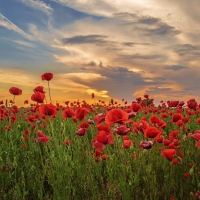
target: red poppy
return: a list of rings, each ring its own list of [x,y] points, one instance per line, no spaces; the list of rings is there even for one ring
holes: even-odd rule
[[[131,130],[132,129],[128,128],[124,125],[120,125],[120,126],[115,128],[114,131],[116,133],[119,135],[124,135],[128,134]]]
[[[92,93],[92,98],[94,98],[94,93]]]
[[[149,96],[150,95],[146,94],[145,93],[144,98],[148,98]]]
[[[69,145],[70,144],[70,140],[66,139],[68,140],[66,140],[62,143],[65,145]]]
[[[172,118],[172,122],[177,122],[177,121],[182,119],[184,117],[179,113],[174,113],[173,117]]]
[[[108,135],[110,132],[111,128],[108,126],[104,124],[97,124],[96,127],[98,130],[99,131],[104,130]]]
[[[195,147],[200,147],[200,140],[196,143]]]
[[[43,103],[45,97],[44,93],[38,92],[36,92],[31,96],[31,100],[36,102],[39,103]]]
[[[93,156],[97,157],[101,155],[102,153],[102,151],[97,149],[95,151],[95,155]]]
[[[134,143],[134,141],[132,140],[124,140],[122,146],[124,148],[130,148]]]
[[[177,107],[179,105],[179,101],[167,101],[168,106],[171,107]]]
[[[106,145],[102,143],[95,140],[91,143],[93,143],[92,147],[99,150],[104,150],[106,146]]]
[[[25,130],[24,130],[23,134],[27,135],[32,133],[27,129]]]
[[[170,146],[168,145],[172,142],[171,141],[167,139],[163,139],[163,142],[164,146]]]
[[[108,140],[108,139],[107,135],[105,131],[99,131],[97,137],[96,135],[96,140],[101,143],[106,144],[107,144]]]
[[[187,106],[191,109],[195,109],[198,105],[196,101],[194,100],[196,99],[189,99],[191,100],[187,101]]]
[[[21,95],[22,94],[22,90],[18,88],[14,87],[11,87],[9,90],[10,93],[14,95]]]
[[[184,174],[184,178],[186,178],[186,179],[191,175],[187,172],[185,173]]]
[[[106,114],[105,121],[107,125],[113,125],[115,123],[120,123],[120,124],[124,122],[127,122],[128,120],[128,113],[122,110],[118,109],[113,109],[111,110]]]
[[[42,116],[47,116],[45,115],[51,116],[55,116],[57,111],[56,108],[57,107],[51,104],[44,104],[39,106],[39,111]]]
[[[38,86],[33,90],[35,94],[36,92],[45,93],[45,91],[43,91],[44,87],[42,86]]]
[[[148,149],[152,148],[152,147],[154,143],[151,141],[141,141],[139,145],[139,148]]]
[[[75,115],[78,120],[82,120],[86,118],[86,116],[88,113],[89,112],[87,108],[85,108],[79,107],[81,108],[77,108],[75,112]]]
[[[169,140],[173,140],[176,139],[178,134],[179,134],[179,130],[175,130],[171,132],[170,132],[169,136]]]
[[[167,118],[168,116],[168,114],[164,113],[162,113],[161,116],[163,118]]]
[[[196,131],[195,132],[195,133],[191,135],[192,138],[198,141],[200,140],[200,131],[198,130]]]
[[[183,123],[185,124],[190,122],[191,121],[189,117],[183,117],[182,120]]]
[[[90,126],[88,122],[83,122],[79,124],[78,127],[81,128],[85,128],[87,131],[90,127]]]
[[[196,121],[200,126],[200,118],[197,118]]]
[[[84,136],[86,133],[86,128],[81,128],[79,129],[74,133],[80,136]]]
[[[38,130],[38,138],[35,139],[36,143],[37,142],[47,143],[50,139],[49,137],[44,134],[41,130]]]
[[[149,125],[147,121],[142,119],[141,120],[137,122],[133,122],[134,126],[134,130],[137,132],[141,132],[140,131],[144,132]]]
[[[161,120],[160,119],[158,116],[154,115],[153,114],[150,118],[150,123],[155,124],[153,125],[158,124],[159,124]]]
[[[65,109],[62,113],[62,118],[65,119],[69,118],[75,115],[75,113],[73,109],[72,108],[69,108]]]
[[[97,114],[94,118],[94,120],[98,123],[100,123],[106,120],[105,119],[106,114],[102,113]]]
[[[25,99],[24,104],[28,104],[29,103],[27,99],[26,101]]]
[[[132,103],[131,108],[131,110],[135,112],[139,112],[142,108],[142,106],[140,104],[136,103]]]
[[[162,132],[155,127],[149,127],[151,126],[147,127],[144,133],[144,136],[147,138],[154,138],[158,135],[162,133]]]
[[[104,154],[101,156],[102,160],[106,160],[108,157],[108,155]]]
[[[173,158],[176,153],[176,150],[174,149],[167,149],[163,150],[161,154],[163,158],[164,157],[166,158],[170,161],[172,161]]]
[[[48,72],[46,73],[45,73],[41,76],[42,80],[46,80],[49,81],[53,78],[53,74],[49,72]]]

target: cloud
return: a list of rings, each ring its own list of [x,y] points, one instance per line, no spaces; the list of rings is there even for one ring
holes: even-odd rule
[[[126,10],[131,11],[135,10],[136,9],[138,10],[142,8],[142,4],[143,6],[145,5],[140,3],[145,1],[143,0],[141,0],[137,2],[126,0],[121,1],[117,0],[109,1],[111,0],[100,0],[102,1],[96,0],[78,0],[74,1],[68,0],[50,0],[60,4],[85,13],[93,15],[102,16],[110,16],[114,13]]]
[[[20,45],[33,48],[37,46],[33,44],[32,43],[19,40],[11,40],[14,42]]]
[[[178,71],[183,69],[187,69],[187,67],[183,66],[179,66],[174,65],[170,66],[165,66],[164,69],[169,70]]]
[[[7,18],[1,14],[0,15],[0,26],[2,26],[9,30],[10,30],[14,31],[18,33],[24,37],[30,40],[31,40],[34,38],[30,35],[29,35],[26,33],[20,28],[15,24],[12,22]]]
[[[174,52],[176,53],[183,58],[188,59],[195,59],[200,56],[200,46],[189,44],[179,44],[181,45],[176,45],[174,48]]]
[[[25,5],[34,9],[39,10],[43,12],[44,12],[49,15],[50,14],[52,13],[53,9],[50,5],[48,5],[42,1],[38,0],[21,0],[21,2],[25,4]]]
[[[93,44],[102,45],[100,44],[105,43],[107,42],[103,39],[107,38],[107,36],[99,35],[87,35],[85,36],[81,35],[77,35],[79,36],[75,36],[70,38],[64,38],[63,37],[62,42],[64,45],[69,44]]]

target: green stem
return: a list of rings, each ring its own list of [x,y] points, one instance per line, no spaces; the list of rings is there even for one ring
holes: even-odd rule
[[[48,87],[50,100],[50,101],[52,105],[51,94],[50,96],[50,91],[49,80],[48,83]]]

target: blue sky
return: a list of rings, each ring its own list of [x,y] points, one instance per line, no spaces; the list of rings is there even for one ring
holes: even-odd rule
[[[200,72],[200,42],[199,38],[200,28],[199,24],[200,18],[199,8],[200,1],[196,0],[187,1],[147,0],[73,0],[1,0],[0,5],[0,88],[0,100],[12,99],[8,91],[10,87],[20,87],[24,94],[15,101],[19,104],[30,97],[35,86],[42,85],[47,89],[47,83],[41,80],[41,75],[46,72],[51,72],[55,75],[51,82],[52,97],[53,101],[78,100],[91,100],[91,93],[95,93],[96,99],[108,101],[112,98],[118,100],[125,99],[130,103],[138,97],[148,94],[159,102],[161,100],[187,100],[194,98],[199,101],[200,86],[199,82]]]

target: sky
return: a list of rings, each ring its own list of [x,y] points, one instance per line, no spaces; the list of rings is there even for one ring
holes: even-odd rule
[[[66,101],[83,101],[92,102],[91,94],[95,93],[95,99],[109,102],[111,98],[119,102],[123,99],[130,104],[138,97],[142,97],[146,94],[156,102],[171,100],[182,100],[186,101],[193,98],[200,102],[200,13],[200,0],[175,0],[171,1],[165,0],[58,0],[0,0],[0,100],[12,99],[13,97],[9,92],[9,88],[16,87],[22,89],[22,95],[15,98],[16,105],[22,105],[25,99],[31,101],[34,87],[43,86],[48,95],[48,86],[47,81],[42,81],[41,74],[51,72],[54,76],[50,83],[52,101],[62,103]]]

